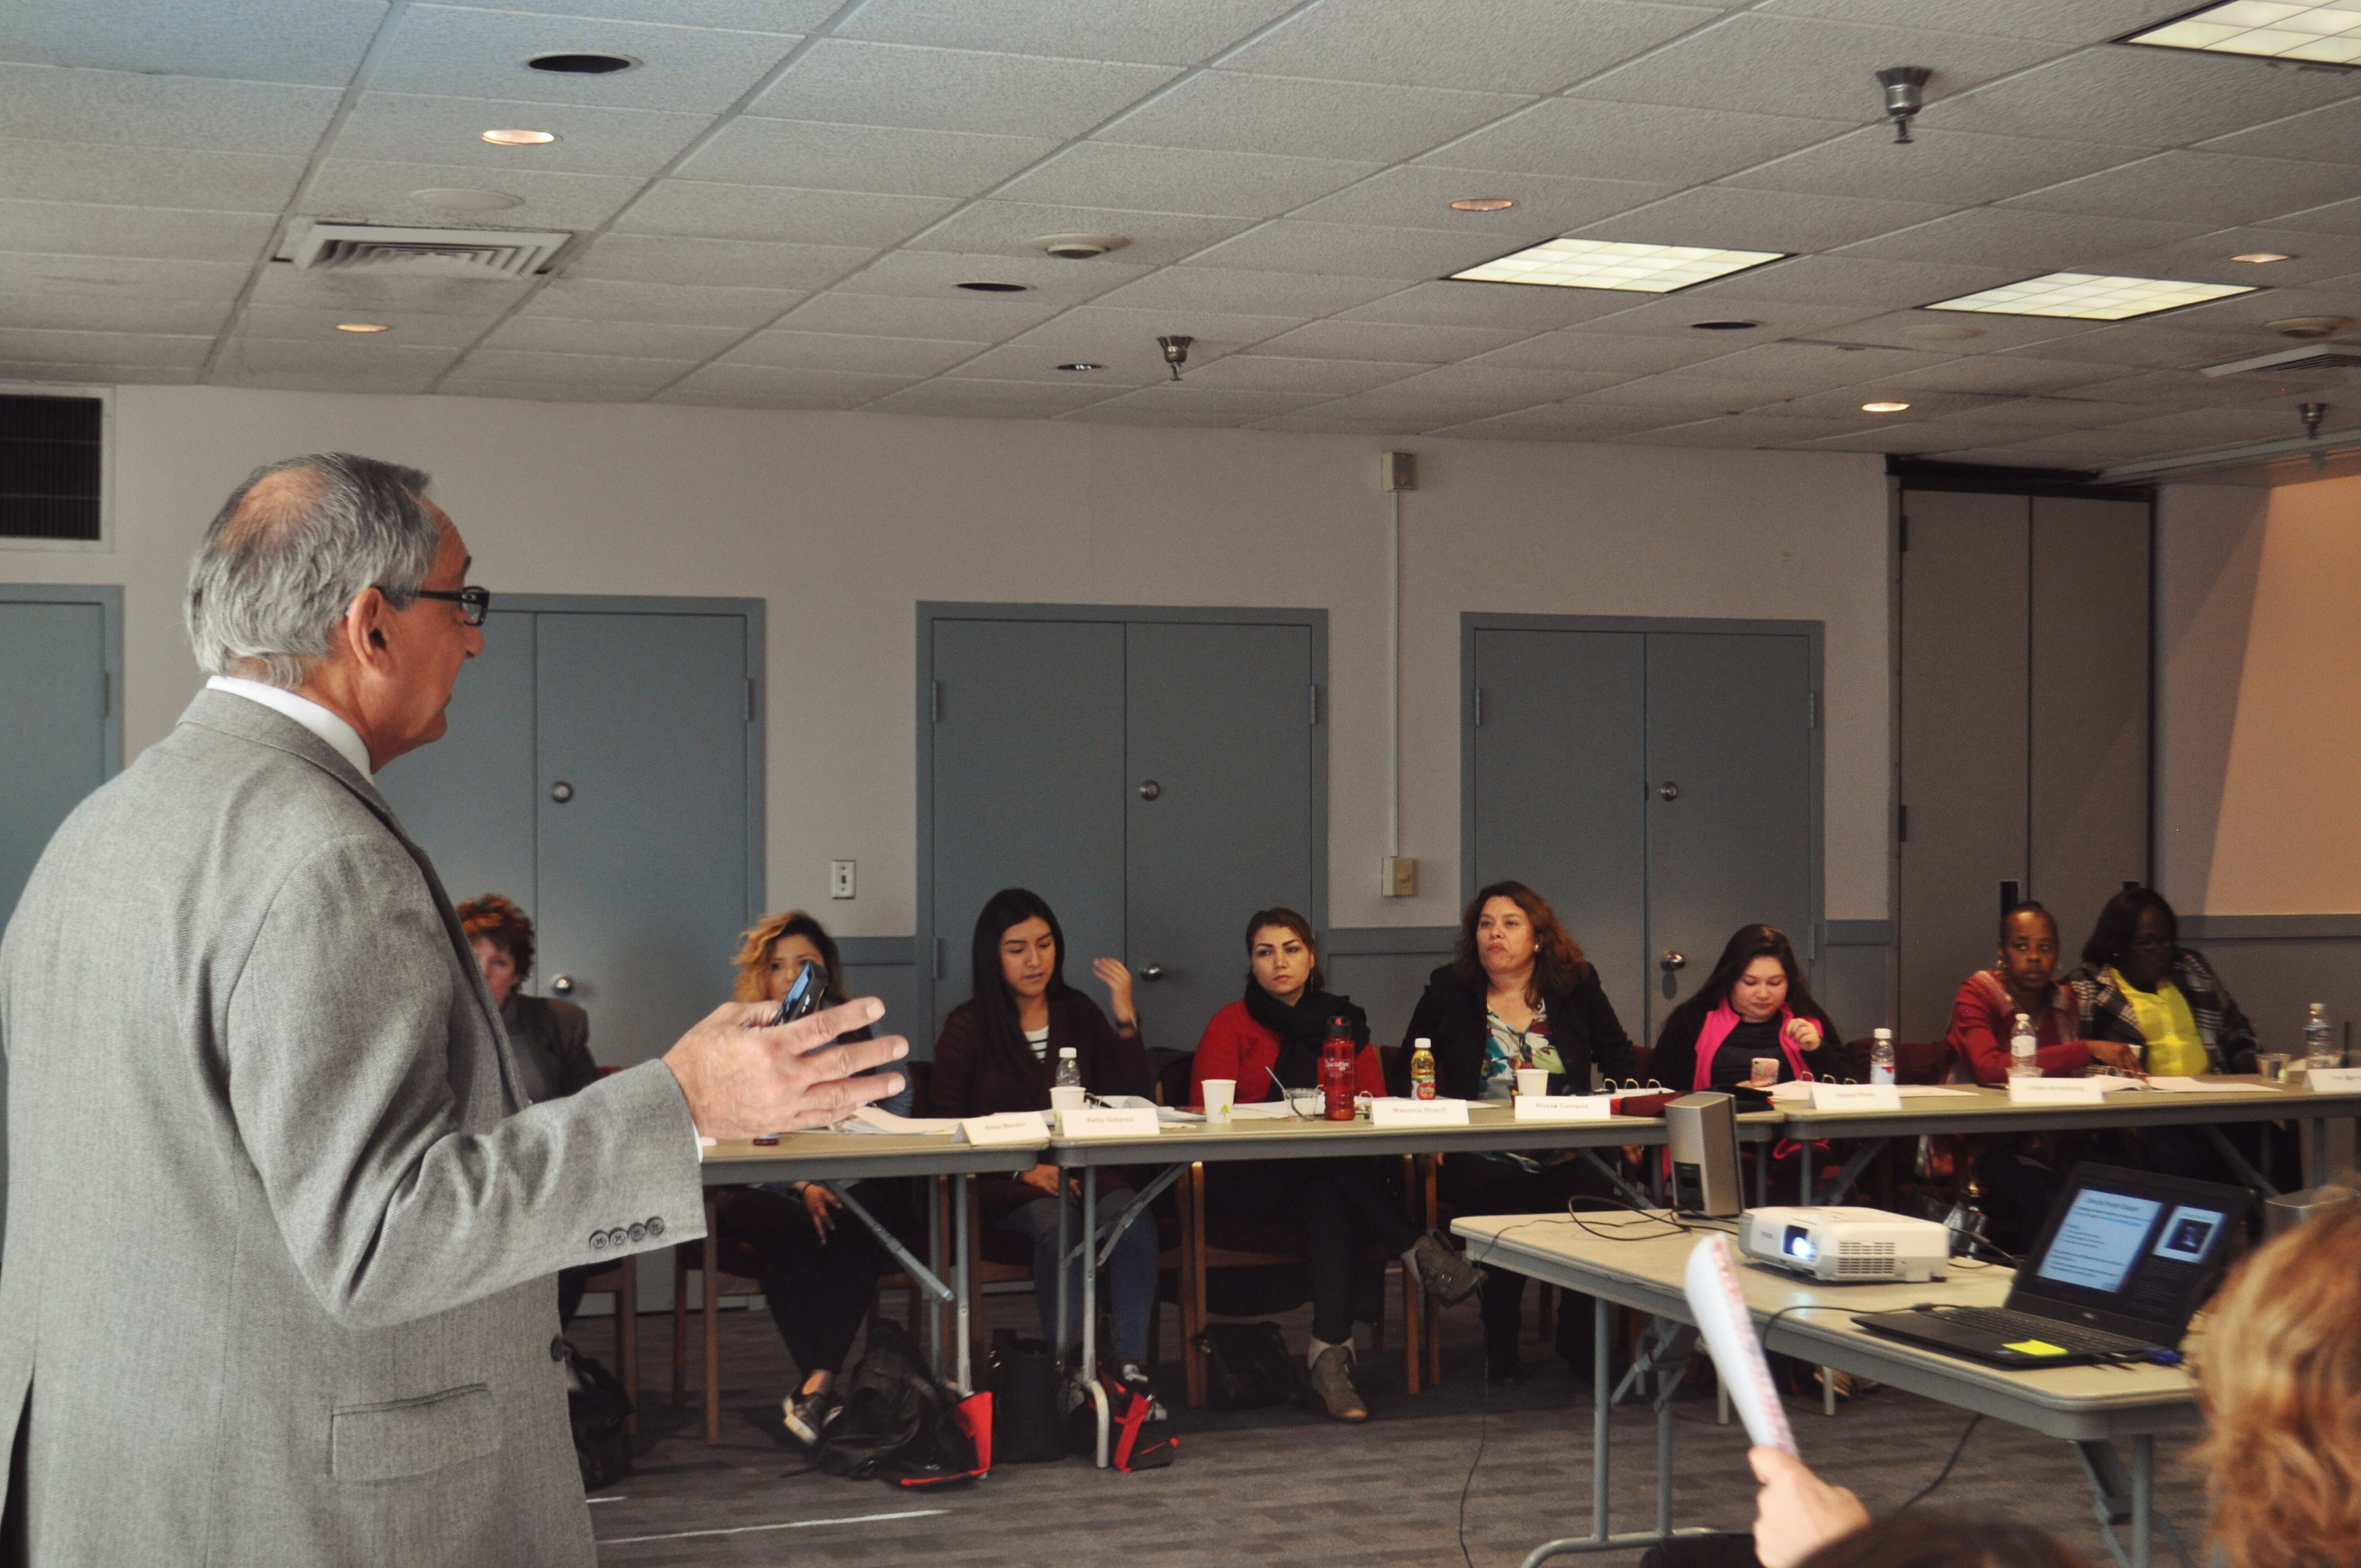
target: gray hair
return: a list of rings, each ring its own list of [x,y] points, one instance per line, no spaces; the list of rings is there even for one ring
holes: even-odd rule
[[[375,586],[397,609],[409,608],[423,587],[440,548],[440,528],[420,499],[431,479],[423,470],[336,452],[290,458],[258,468],[233,492],[208,528],[191,567],[184,616],[197,662],[207,674],[240,676],[294,690],[331,652],[333,631],[357,596]],[[262,488],[280,474],[302,477]]]

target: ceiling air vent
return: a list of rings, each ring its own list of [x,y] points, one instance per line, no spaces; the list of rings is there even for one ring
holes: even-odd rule
[[[299,268],[401,277],[464,278],[489,280],[530,277],[542,269],[573,236],[566,233],[527,233],[493,230],[451,230],[316,223],[296,241],[290,259]]]
[[[2361,343],[2318,343],[2202,367],[2202,375],[2215,378],[2249,371],[2288,372],[2361,368]]]

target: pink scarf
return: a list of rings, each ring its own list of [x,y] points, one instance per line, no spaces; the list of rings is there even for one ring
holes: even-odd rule
[[[1708,1014],[1700,1030],[1697,1045],[1697,1059],[1693,1089],[1699,1091],[1711,1090],[1712,1065],[1719,1049],[1741,1021],[1726,1001]],[[1792,1011],[1783,1005],[1778,1042],[1796,1080],[1809,1081],[1813,1076],[1804,1064],[1799,1050],[1788,1036],[1785,1027],[1795,1020]]]

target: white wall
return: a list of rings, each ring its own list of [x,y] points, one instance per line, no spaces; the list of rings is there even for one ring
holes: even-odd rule
[[[131,386],[116,390],[114,538],[100,553],[0,549],[0,581],[115,583],[126,588],[126,756],[164,734],[199,683],[179,624],[179,593],[192,542],[229,489],[257,464],[307,450],[350,449],[423,466],[473,549],[477,581],[499,591],[757,597],[769,600],[771,687],[817,693],[825,720],[808,750],[771,729],[769,902],[824,906],[845,935],[901,936],[914,929],[914,604],[920,599],[1323,607],[1331,612],[1331,913],[1334,926],[1444,925],[1456,918],[1458,823],[1458,616],[1462,610],[1822,620],[1826,624],[1827,914],[1832,919],[1885,919],[1888,757],[1886,489],[1880,457],[1147,429],[1082,424]],[[1390,445],[1419,452],[1420,490],[1404,497],[1404,847],[1422,861],[1421,897],[1389,901],[1376,893],[1385,835],[1385,506],[1373,454]],[[831,857],[861,861],[861,898],[829,906],[824,878]]]

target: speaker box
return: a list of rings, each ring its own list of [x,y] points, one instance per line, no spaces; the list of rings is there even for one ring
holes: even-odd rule
[[[1695,1092],[1671,1101],[1664,1109],[1672,1169],[1674,1207],[1679,1212],[1710,1217],[1735,1217],[1743,1210],[1736,1123],[1736,1105],[1732,1095],[1717,1092]]]

